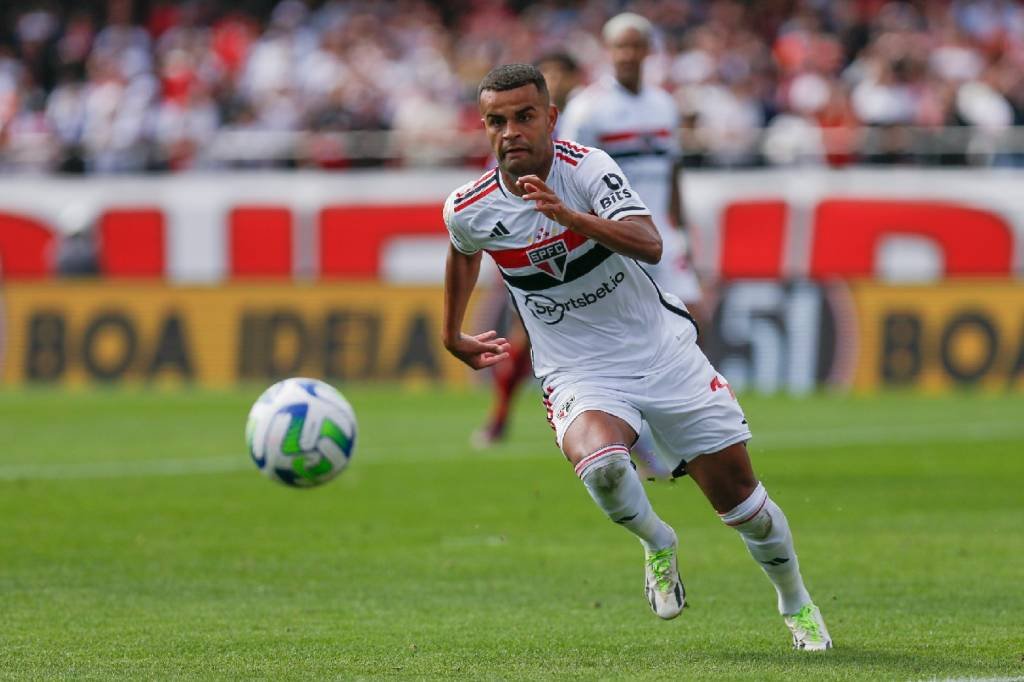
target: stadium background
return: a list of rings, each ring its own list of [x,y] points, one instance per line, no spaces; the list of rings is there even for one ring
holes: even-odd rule
[[[440,282],[446,238],[436,209],[451,188],[475,176],[487,157],[473,101],[476,82],[494,62],[529,61],[554,48],[569,48],[592,80],[606,69],[596,33],[616,3],[148,3],[117,1],[92,4],[16,3],[6,6],[0,56],[0,258],[7,298],[2,376],[6,383],[172,379],[209,385],[299,373],[335,378],[464,380],[464,375],[438,348],[438,308],[425,292]],[[1017,324],[1024,210],[1019,188],[1024,112],[1024,14],[1017,3],[801,3],[672,2],[635,4],[660,27],[646,78],[672,91],[684,116],[683,139],[689,173],[683,189],[696,262],[720,322],[705,341],[710,354],[739,388],[806,391],[821,383],[843,387],[1015,385],[1024,367],[1024,338]],[[84,267],[99,277],[48,286]],[[269,281],[300,295],[266,298]]]
[[[804,413],[840,449],[889,439],[880,423],[908,417],[911,429],[890,439],[910,449],[931,430],[950,450],[906,465],[916,476],[975,457],[981,474],[963,493],[965,509],[1019,530],[1020,504],[1007,508],[997,480],[1020,469],[1016,459],[983,466],[975,447],[1020,454],[1019,392],[1024,376],[1024,10],[1020,2],[732,1],[610,2],[59,2],[6,2],[0,10],[0,432],[15,445],[0,468],[18,537],[36,538],[26,512],[48,517],[51,501],[14,492],[16,485],[66,478],[90,482],[110,472],[221,475],[240,498],[250,494],[241,435],[245,404],[274,378],[304,374],[329,380],[350,395],[373,429],[418,429],[439,395],[457,405],[460,417],[431,439],[452,442],[458,466],[484,476],[464,442],[482,414],[486,391],[440,347],[441,278],[447,240],[439,209],[450,189],[479,175],[488,154],[475,109],[475,84],[492,65],[568,49],[591,81],[607,69],[598,37],[603,21],[622,8],[642,12],[657,25],[657,42],[645,76],[673,93],[683,115],[684,205],[713,323],[704,336],[705,349],[749,404],[763,412],[783,473],[811,462],[771,436],[772,419],[789,410]],[[177,436],[133,462],[141,434],[128,432],[109,450],[101,425],[76,433],[86,414],[110,428],[132,410],[168,411],[158,433],[210,429],[221,457],[176,468],[184,452],[211,452]],[[1021,672],[1005,636],[987,640],[968,667],[909,667],[901,671]],[[524,397],[511,447],[496,460],[510,468],[508,454],[549,446],[536,396]],[[28,676],[62,671],[20,656],[35,640],[31,628],[8,635],[7,663]],[[56,436],[83,440],[82,451],[55,455],[73,474],[32,466],[32,458],[61,446]],[[339,484],[352,499],[381,493],[355,471]],[[813,483],[842,496],[843,465]],[[382,451],[387,433],[360,451],[400,470]],[[901,506],[879,492],[877,511],[898,517]],[[5,583],[15,604],[22,575],[12,568]],[[888,674],[883,660],[857,660],[879,678]],[[50,409],[70,409],[45,436]],[[202,419],[185,408],[191,401],[209,412]],[[992,619],[1000,629],[1012,620],[1001,610]],[[977,538],[980,555],[999,553]],[[53,558],[70,551],[54,539]],[[154,490],[174,500],[161,478]],[[954,538],[969,547],[970,527]]]

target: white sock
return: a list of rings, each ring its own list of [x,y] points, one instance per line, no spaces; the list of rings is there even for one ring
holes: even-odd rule
[[[651,506],[643,486],[630,461],[628,448],[622,444],[614,444],[600,449],[583,458],[575,467],[576,474],[580,477],[594,501],[608,516],[611,520],[625,527],[637,536],[648,551],[657,551],[673,544],[674,536],[672,529],[658,517]]]
[[[645,421],[642,425],[640,433],[632,448],[632,453],[637,462],[643,465],[649,475],[655,478],[668,479],[672,477],[672,472],[656,454],[653,436],[649,426]]]
[[[761,566],[775,587],[778,594],[778,607],[781,614],[788,615],[794,614],[811,601],[800,574],[799,565],[787,519],[782,511],[769,497],[763,485],[759,483],[750,497],[728,513],[720,515],[723,522],[737,530],[746,544],[752,556]]]

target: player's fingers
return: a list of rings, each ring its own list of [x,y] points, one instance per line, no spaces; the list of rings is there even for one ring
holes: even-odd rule
[[[508,351],[503,353],[493,354],[487,354],[479,356],[479,360],[478,369],[481,369],[489,367],[499,363],[509,357]]]
[[[475,340],[482,346],[492,347],[508,343],[507,339],[503,337],[497,337],[495,332],[487,332],[488,336],[483,338],[476,338]]]
[[[547,209],[558,205],[559,203],[556,199],[548,195],[538,195],[533,201],[541,207]]]
[[[472,338],[478,343],[476,351],[481,352],[488,350],[494,351],[503,345],[508,345],[507,339],[503,337],[497,337],[495,331],[489,331]]]
[[[489,344],[487,349],[482,353],[486,355],[493,354],[509,353],[511,346],[507,342],[502,344]]]
[[[537,193],[529,196],[524,195],[524,199],[535,202],[538,207],[549,207],[557,204],[558,202],[556,198],[551,195],[543,193]]]
[[[528,184],[532,185],[541,190],[546,191],[550,191],[549,187],[546,184],[538,175],[527,175],[520,178],[520,182],[525,185]]]
[[[503,337],[497,337],[497,332],[491,330],[471,337],[475,342],[474,347],[468,351],[475,354],[492,353],[497,353],[509,349],[509,343],[507,339]]]

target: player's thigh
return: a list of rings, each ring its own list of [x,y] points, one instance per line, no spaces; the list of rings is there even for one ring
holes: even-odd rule
[[[596,450],[613,443],[622,443],[629,447],[634,443],[642,423],[641,413],[635,403],[639,380],[627,380],[562,375],[544,378],[544,401],[550,423],[556,433],[556,442],[568,459],[574,463]]]
[[[613,444],[623,444],[629,447],[636,439],[637,433],[625,420],[608,413],[597,410],[586,410],[579,414],[569,426],[562,440],[562,450],[568,460],[575,465],[582,459],[606,446]]]

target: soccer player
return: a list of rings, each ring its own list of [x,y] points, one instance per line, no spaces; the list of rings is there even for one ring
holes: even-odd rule
[[[601,147],[620,165],[626,178],[644,200],[661,234],[664,252],[660,263],[644,265],[661,289],[678,297],[703,320],[699,305],[701,289],[697,278],[687,259],[687,245],[680,189],[681,155],[676,135],[679,127],[679,114],[673,98],[661,88],[643,85],[643,64],[650,51],[653,28],[647,19],[635,13],[622,13],[607,21],[602,32],[614,73],[584,89],[567,106],[560,125],[561,135],[582,145]],[[653,478],[667,478],[671,475],[656,455],[650,430],[643,427],[633,452],[646,473]]]
[[[493,369],[494,402],[486,423],[471,434],[471,444],[478,449],[487,448],[505,437],[513,399],[517,390],[530,374],[530,342],[518,321],[518,317],[509,308],[507,292],[501,287],[495,289],[501,299],[493,302],[487,307],[500,311],[510,346],[508,360],[497,364]],[[565,52],[557,51],[543,54],[535,63],[545,80],[552,103],[559,111],[563,111],[569,99],[580,85],[582,75],[578,64],[572,56]]]
[[[750,436],[746,420],[725,379],[717,373],[696,344],[697,328],[680,300],[660,290],[637,260],[654,265],[662,256],[662,242],[650,212],[617,165],[604,151],[551,137],[557,118],[540,71],[531,65],[513,64],[494,68],[478,86],[478,102],[487,135],[499,166],[453,192],[443,206],[451,241],[445,273],[443,344],[452,354],[474,369],[488,368],[508,357],[508,342],[492,330],[470,335],[461,330],[484,250],[499,268],[532,342],[534,372],[541,380],[556,441],[600,510],[639,538],[645,553],[645,593],[652,609],[662,619],[676,618],[685,606],[685,593],[677,567],[677,538],[674,530],[657,516],[629,459],[629,447],[646,419],[661,450],[678,460],[677,472],[690,475],[726,524],[736,529],[777,590],[778,606],[799,650],[824,650],[832,645],[824,623],[804,585],[786,517],[754,475],[745,445]]]

